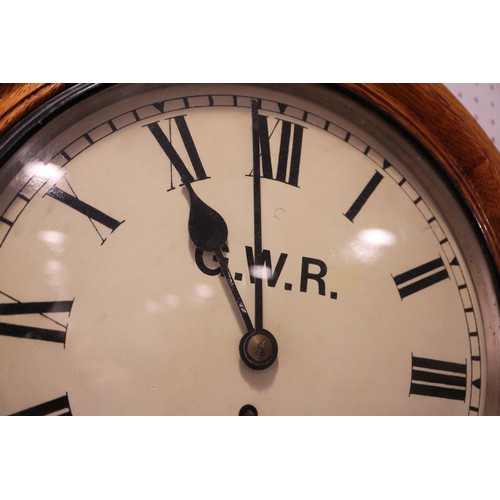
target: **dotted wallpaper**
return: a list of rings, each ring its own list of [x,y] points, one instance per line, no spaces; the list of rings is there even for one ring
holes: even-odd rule
[[[500,83],[478,83],[456,84],[449,83],[445,84],[448,88],[461,102],[464,106],[475,118],[499,150],[500,148]]]

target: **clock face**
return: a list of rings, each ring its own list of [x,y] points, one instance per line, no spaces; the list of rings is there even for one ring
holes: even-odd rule
[[[476,235],[448,186],[416,147],[371,112],[330,89],[313,89],[317,98],[308,98],[291,87],[283,89],[232,85],[131,86],[110,87],[77,102],[35,135],[2,167],[0,209],[0,412],[4,414],[145,415],[161,414],[358,415],[418,414],[478,415],[485,411],[489,363],[488,339],[498,321],[494,290]],[[490,384],[488,395],[498,389]]]

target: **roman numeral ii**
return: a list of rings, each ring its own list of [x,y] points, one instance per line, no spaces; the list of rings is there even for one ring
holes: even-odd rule
[[[441,257],[433,260],[393,277],[393,279],[396,285],[401,298],[403,299],[450,277],[449,276]]]

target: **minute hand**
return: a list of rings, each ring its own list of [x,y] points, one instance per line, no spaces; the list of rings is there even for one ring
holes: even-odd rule
[[[257,271],[254,275],[255,287],[255,325],[256,331],[262,331],[263,327],[263,291],[262,274],[263,270],[262,253],[262,228],[261,205],[260,151],[260,140],[259,136],[260,132],[258,119],[258,104],[256,100],[251,100],[252,126],[253,171],[253,191],[254,213],[254,255],[255,266]]]
[[[214,252],[216,258],[233,297],[241,315],[248,333],[254,331],[253,324],[241,297],[238,291],[231,273],[228,267],[226,259],[222,255],[222,247],[226,244],[228,233],[227,224],[220,214],[210,207],[199,198],[190,184],[189,182],[185,184],[190,197],[190,210],[188,226],[189,235],[196,247],[203,251]]]
[[[254,273],[255,293],[255,331],[243,335],[239,347],[241,360],[250,368],[256,370],[262,370],[270,367],[278,357],[278,344],[273,334],[263,328],[263,305],[262,274],[263,270],[262,247],[261,189],[260,174],[260,135],[261,131],[259,125],[258,102],[252,99],[251,105],[252,131],[253,169],[254,228],[254,253],[255,269]]]

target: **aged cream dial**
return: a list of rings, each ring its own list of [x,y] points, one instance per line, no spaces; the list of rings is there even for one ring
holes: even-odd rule
[[[115,86],[80,95],[74,106],[56,117],[22,146],[2,167],[0,210],[0,413],[99,415],[134,414],[385,415],[419,414],[476,415],[485,412],[488,358],[486,337],[499,327],[494,286],[476,234],[450,188],[418,148],[376,115],[353,105],[343,93],[330,89],[314,90],[329,100],[311,100],[292,88],[232,85]],[[245,356],[240,345],[245,335],[254,338]]]

